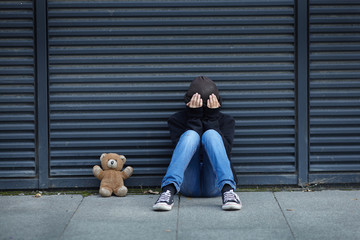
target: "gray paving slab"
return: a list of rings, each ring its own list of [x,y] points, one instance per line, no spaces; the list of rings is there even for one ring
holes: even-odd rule
[[[294,234],[297,239],[304,239],[308,240],[315,239],[317,240],[322,239],[330,240],[328,239],[345,239],[349,240],[354,239],[360,239],[360,191],[321,191],[317,192],[278,192],[274,194],[280,205]]]
[[[173,211],[168,212],[158,212],[152,211],[152,206],[158,197],[155,195],[129,195],[120,198],[115,196],[108,198],[104,198],[97,195],[86,197],[83,201],[71,220],[64,233],[61,239],[149,239],[153,240],[158,239],[176,239],[176,234],[178,207],[176,200]]]
[[[238,211],[223,211],[221,208],[221,197],[215,198],[192,198],[180,197],[180,205],[178,231],[178,239],[234,239],[275,239],[279,240],[284,239],[293,239],[293,236],[279,207],[272,192],[247,192],[245,193],[239,193],[243,206],[242,210]]]
[[[44,239],[57,239],[61,235],[72,216],[81,202],[83,198],[81,195],[55,195],[51,196],[43,196],[39,198],[35,198],[34,196],[0,196],[0,239],[35,239],[39,240]]]

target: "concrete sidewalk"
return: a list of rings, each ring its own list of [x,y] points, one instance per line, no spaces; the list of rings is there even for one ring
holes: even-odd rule
[[[178,197],[172,211],[168,212],[152,212],[152,206],[159,195],[129,195],[123,198],[113,197],[105,198],[95,195],[84,197],[80,195],[45,195],[39,198],[32,196],[0,196],[0,239],[118,239],[159,239],[163,240],[170,239],[271,239],[348,239],[360,239],[360,190],[351,191],[326,190],[315,192],[238,192],[243,204],[243,209],[239,211],[226,212],[221,209],[221,197],[215,198],[194,198]]]

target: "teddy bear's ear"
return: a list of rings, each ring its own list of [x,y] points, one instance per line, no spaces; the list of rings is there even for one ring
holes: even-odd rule
[[[120,155],[120,159],[123,161],[124,165],[126,161],[126,157],[122,155]]]
[[[105,157],[106,153],[103,153],[100,158],[100,160],[101,162],[104,157]]]

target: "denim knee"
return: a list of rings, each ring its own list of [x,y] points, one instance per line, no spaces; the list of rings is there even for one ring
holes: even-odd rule
[[[218,141],[223,139],[222,138],[221,136],[216,130],[210,129],[206,131],[205,131],[202,136],[202,145],[206,144],[204,143],[209,143],[209,141],[216,141],[214,142],[218,144]]]
[[[182,138],[186,138],[186,141],[190,142],[192,144],[198,144],[200,141],[200,137],[198,133],[196,131],[192,130],[188,130],[182,134],[181,137]],[[192,142],[189,141],[194,141]]]

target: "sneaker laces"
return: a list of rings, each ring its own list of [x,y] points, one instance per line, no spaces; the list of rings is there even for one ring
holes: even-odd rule
[[[240,201],[236,193],[233,192],[233,190],[230,190],[224,193],[224,202],[240,202]]]
[[[168,189],[166,192],[161,193],[161,194],[157,202],[169,202],[171,197],[171,193]]]

